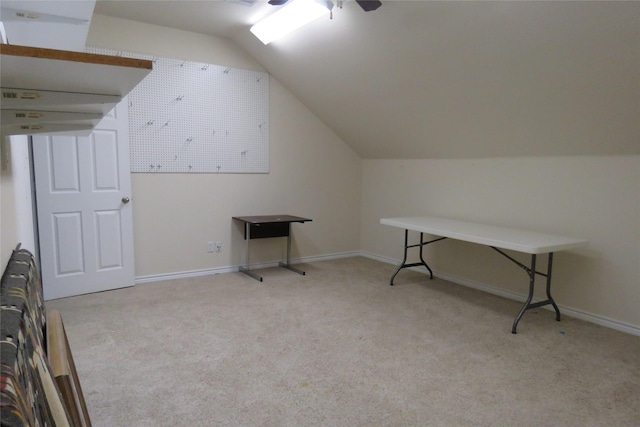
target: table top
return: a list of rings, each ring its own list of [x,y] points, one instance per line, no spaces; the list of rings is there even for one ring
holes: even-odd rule
[[[233,219],[248,223],[255,224],[278,223],[285,223],[298,222],[303,223],[312,221],[312,219],[289,215],[264,215],[260,216],[234,216]]]
[[[588,241],[583,239],[509,228],[436,217],[425,216],[420,217],[385,218],[380,220],[381,224],[388,225],[409,230],[421,232],[437,236],[450,238],[531,254],[540,254],[583,247],[588,245]]]

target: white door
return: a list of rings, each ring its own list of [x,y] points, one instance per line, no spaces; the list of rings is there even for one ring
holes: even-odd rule
[[[134,284],[133,238],[130,171],[129,164],[127,103],[125,99],[98,124],[90,136],[54,135],[32,135],[33,147],[42,280],[45,300],[52,299],[130,286]]]

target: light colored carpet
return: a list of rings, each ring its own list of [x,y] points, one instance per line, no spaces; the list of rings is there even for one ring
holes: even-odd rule
[[[522,304],[404,269],[390,288],[387,280],[395,267],[371,259],[357,257],[299,265],[308,272],[305,277],[280,268],[261,269],[262,284],[239,272],[144,284],[135,287],[47,302],[48,307],[61,310],[93,423],[97,427],[136,426],[640,426],[640,338],[564,316],[562,322],[556,322],[553,313],[542,309],[528,311],[520,323],[517,336],[510,333],[512,321]]]

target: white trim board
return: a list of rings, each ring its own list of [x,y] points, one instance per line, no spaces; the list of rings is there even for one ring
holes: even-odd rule
[[[184,278],[195,277],[225,273],[235,272],[239,272],[239,265],[197,270],[168,273],[154,275],[140,276],[135,278],[135,284]],[[295,264],[328,260],[360,256],[361,252],[344,252],[339,253],[316,256],[299,258],[291,260],[291,264]],[[280,266],[278,261],[273,261],[255,264],[251,264],[251,269],[260,269]]]
[[[640,327],[603,316],[586,312],[558,304],[562,315],[565,315],[629,334],[640,336]],[[450,282],[468,287],[520,302],[526,301],[527,295],[523,293],[512,292],[501,289],[494,286],[471,280],[440,272],[433,270],[434,276]],[[370,253],[361,253],[362,256],[390,264],[398,265],[400,260],[384,257]],[[415,267],[411,267],[410,269],[426,275],[428,271]],[[539,307],[547,310],[554,311],[549,306]],[[535,297],[532,302],[539,301]]]
[[[640,327],[606,317],[559,305],[562,314],[578,319],[640,337]],[[479,290],[512,300],[522,302],[526,301],[526,294],[507,291],[490,285],[435,271],[434,276],[453,283]],[[226,266],[217,268],[151,275],[136,277],[135,284],[209,275],[234,272],[238,272],[239,266]],[[399,260],[394,259],[366,252],[352,251],[325,255],[300,258],[290,261],[294,264],[345,258],[360,256],[395,265],[399,264]],[[279,265],[278,261],[251,265],[256,269],[275,267]],[[418,269],[414,267],[409,269],[425,274],[424,269]],[[541,307],[548,310],[548,307]]]

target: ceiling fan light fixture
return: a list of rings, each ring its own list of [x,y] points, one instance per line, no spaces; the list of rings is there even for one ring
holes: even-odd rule
[[[377,0],[356,0],[356,3],[366,12],[373,11],[377,9],[382,5],[381,1]]]
[[[315,20],[329,13],[333,7],[333,2],[326,0],[294,0],[289,2],[280,9],[273,13],[251,27],[250,30],[262,43],[266,45]]]

